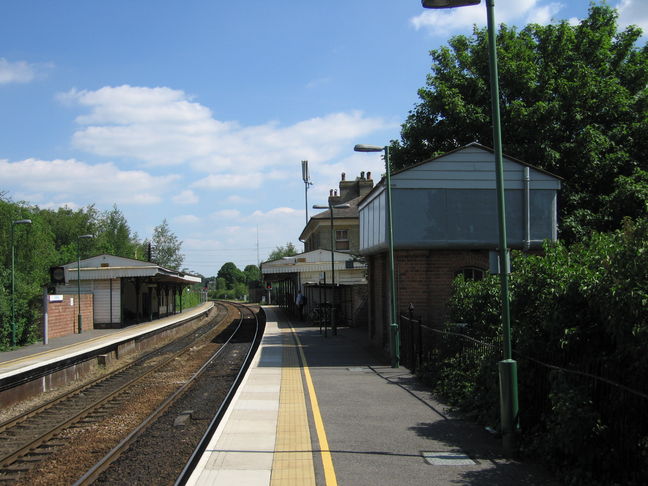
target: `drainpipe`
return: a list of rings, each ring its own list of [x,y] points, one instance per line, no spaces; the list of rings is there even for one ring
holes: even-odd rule
[[[530,249],[531,240],[530,235],[531,231],[530,226],[530,171],[529,167],[524,167],[523,170],[523,218],[524,229],[523,250],[526,251]]]

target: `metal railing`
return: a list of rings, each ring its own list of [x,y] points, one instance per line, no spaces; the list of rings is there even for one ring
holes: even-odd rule
[[[562,446],[566,451],[571,450],[576,461],[582,459],[584,468],[597,461],[604,470],[612,468],[628,480],[640,484],[648,478],[648,384],[629,374],[628,366],[607,357],[567,356],[559,353],[549,354],[539,348],[531,357],[513,349],[513,355],[518,364],[520,411],[520,422],[524,435],[542,437],[554,442],[573,441]],[[470,326],[459,324],[449,325],[444,329],[435,328],[410,315],[400,315],[401,343],[401,363],[413,372],[423,373],[430,382],[448,392],[448,384],[443,382],[450,373],[461,373],[461,379],[480,381],[471,389],[497,394],[497,364],[502,358],[501,336],[474,338]],[[497,396],[488,397],[483,393],[477,398],[469,398],[469,407],[480,401],[483,410],[471,410],[472,414],[481,418],[490,417],[496,420],[499,416]],[[454,394],[453,398],[461,400],[460,393]]]

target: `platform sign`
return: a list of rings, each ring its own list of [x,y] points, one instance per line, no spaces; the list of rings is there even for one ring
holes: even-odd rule
[[[49,295],[49,302],[63,302],[63,295]]]

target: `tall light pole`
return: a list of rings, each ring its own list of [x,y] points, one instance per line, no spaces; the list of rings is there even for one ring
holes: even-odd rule
[[[501,138],[501,125],[499,105],[499,89],[494,9],[495,0],[486,0],[490,75],[492,117],[496,170],[496,187],[498,207],[500,279],[502,304],[503,346],[503,360],[499,362],[500,392],[500,406],[503,442],[505,450],[510,454],[514,452],[519,424],[518,394],[517,385],[517,364],[512,358],[510,314],[509,283],[508,273],[510,268],[507,241],[505,211],[505,198]],[[421,0],[424,8],[451,8],[479,4],[481,0]]]
[[[391,298],[390,315],[390,344],[391,364],[393,368],[398,368],[400,364],[400,332],[397,313],[397,300],[395,278],[394,249],[393,238],[393,219],[391,188],[391,169],[389,155],[389,146],[380,147],[380,146],[358,144],[353,148],[357,152],[384,152],[385,165],[386,169],[386,194],[387,216],[387,231],[389,262],[389,273]]]
[[[308,160],[301,160],[302,170],[302,178],[305,185],[305,223],[308,224],[308,199],[307,195],[309,186],[314,184],[310,180],[308,165]]]
[[[12,221],[11,228],[11,305],[12,327],[11,344],[13,348],[16,344],[16,334],[15,311],[15,258],[14,235],[14,225],[29,224],[33,222],[29,219],[18,220]]]
[[[78,333],[81,334],[82,332],[82,314],[81,310],[80,289],[80,243],[81,239],[90,239],[95,237],[91,234],[86,234],[84,235],[79,235],[77,238],[77,289],[78,313],[78,317],[77,321],[78,327]]]
[[[351,207],[348,203],[333,205],[330,199],[327,206],[321,205],[314,205],[313,209],[329,209],[330,217],[330,235],[331,257],[331,270],[332,274],[331,283],[332,287],[331,308],[331,326],[333,335],[337,335],[337,327],[334,315],[335,295],[335,268],[334,257],[335,253],[334,238],[333,209],[342,209]]]

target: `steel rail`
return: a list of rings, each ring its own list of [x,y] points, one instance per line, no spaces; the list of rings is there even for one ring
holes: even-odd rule
[[[91,468],[78,480],[74,484],[74,486],[83,486],[91,484],[106,470],[109,468],[111,463],[118,459],[139,436],[192,386],[196,380],[200,377],[213,361],[219,357],[234,338],[244,322],[243,312],[240,311],[243,306],[236,305],[241,315],[239,322],[235,330],[209,360],[204,363],[199,370],[194,373],[191,378],[171,395],[154,411],[139,424],[133,431],[111,450]]]
[[[184,486],[190,478],[220,423],[233,398],[248,370],[260,343],[261,336],[258,316],[248,308],[243,306],[243,307],[254,316],[256,324],[254,336],[252,340],[252,344],[244,360],[244,362],[226,396],[210,423],[206,431],[185,466],[176,480],[173,486]]]
[[[194,340],[142,374],[135,377],[111,392],[82,409],[71,417],[59,422],[48,430],[11,453],[0,458],[0,468],[7,469],[18,460],[37,448],[66,428],[82,420],[108,402],[115,399],[134,385],[190,350],[194,346],[196,341]],[[156,350],[122,367],[110,374],[78,388],[63,396],[53,400],[36,409],[26,412],[18,417],[2,424],[4,426],[10,423],[14,426],[18,426],[27,419],[51,408],[56,404],[62,402],[75,396],[91,387],[99,384],[134,366],[143,362],[159,350]],[[10,431],[11,427],[6,427],[1,431]]]
[[[120,373],[146,361],[160,350],[156,349],[139,357],[133,361],[116,368],[108,373],[93,380],[83,384],[69,391],[62,395],[24,412],[1,423],[0,424],[0,433],[15,426],[28,419],[41,413],[57,404],[69,399],[88,389],[114,377]],[[221,305],[219,302],[215,304]]]

